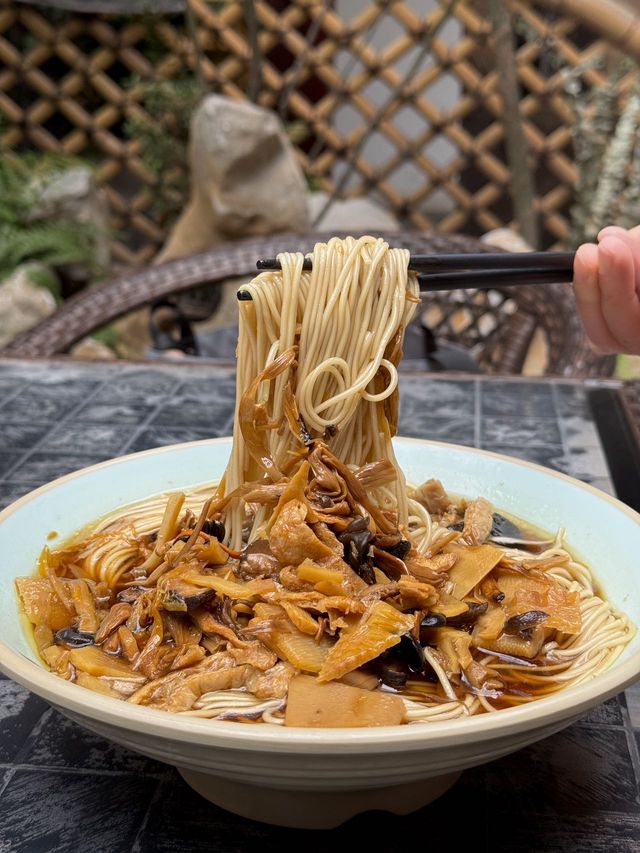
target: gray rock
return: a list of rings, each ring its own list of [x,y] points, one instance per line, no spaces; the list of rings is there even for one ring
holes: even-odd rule
[[[194,115],[192,124],[191,159],[194,183],[205,190],[221,231],[230,236],[243,236],[249,230],[253,233],[268,232],[304,226],[307,220],[305,179],[280,120],[274,113],[249,103],[234,101],[221,96],[211,95],[205,99]]]
[[[56,304],[53,295],[46,289],[34,283],[29,276],[29,271],[34,269],[35,265],[25,265],[15,270],[10,277],[0,284],[0,348],[6,346],[20,334],[32,328],[44,319],[54,313],[56,309]]]
[[[250,103],[235,101],[219,95],[209,95],[201,103],[192,118],[190,143],[191,197],[158,260],[165,260],[207,248],[222,241],[252,235],[268,234],[288,230],[305,230],[308,225],[306,182],[282,123],[274,113]]]
[[[308,203],[311,223],[314,223],[314,230],[331,232],[336,231],[396,230],[400,230],[401,226],[397,219],[392,214],[370,199],[362,198],[339,200],[334,201],[316,223],[316,218],[324,208],[328,198],[328,194],[324,192],[315,192],[308,195]]]

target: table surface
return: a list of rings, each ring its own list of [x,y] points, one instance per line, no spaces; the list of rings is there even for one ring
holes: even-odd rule
[[[172,768],[128,751],[83,730],[18,685],[0,676],[0,852],[212,851],[281,850],[286,843],[302,844],[307,851],[336,851],[351,843],[377,851],[405,851],[417,844],[431,848],[461,842],[474,850],[615,853],[640,852],[640,685],[605,703],[565,731],[511,756],[466,772],[450,792],[423,810],[402,818],[378,812],[358,816],[336,830],[315,833],[264,826],[229,814],[196,795]],[[120,454],[183,441],[231,433],[235,379],[233,369],[197,365],[147,365],[0,361],[0,507],[57,476]],[[613,492],[611,477],[589,401],[591,392],[613,387],[563,381],[535,381],[490,378],[442,378],[408,373],[403,377],[400,434],[444,440],[498,451],[546,465]]]

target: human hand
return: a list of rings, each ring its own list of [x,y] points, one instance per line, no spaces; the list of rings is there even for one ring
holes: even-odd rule
[[[598,244],[583,244],[578,249],[574,264],[574,290],[579,312],[588,337],[597,349],[604,353],[617,353],[640,354],[640,225],[628,231],[616,226],[608,226],[598,233]]]

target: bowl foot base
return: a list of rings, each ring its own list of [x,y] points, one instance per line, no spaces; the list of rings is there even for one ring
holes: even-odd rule
[[[311,829],[329,829],[338,826],[359,813],[374,810],[386,811],[399,815],[405,815],[426,805],[444,794],[460,777],[460,771],[406,784],[364,790],[314,791],[276,789],[235,782],[231,780],[184,768],[177,768],[183,779],[205,799],[231,812],[254,820],[285,827]]]

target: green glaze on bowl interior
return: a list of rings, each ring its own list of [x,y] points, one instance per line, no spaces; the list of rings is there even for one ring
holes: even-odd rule
[[[56,531],[58,542],[117,507],[160,493],[217,480],[224,470],[230,450],[230,438],[171,446],[123,457],[68,475],[27,495],[0,513],[0,599],[3,627],[0,643],[0,669],[85,727],[127,747],[176,766],[196,789],[223,807],[252,818],[290,826],[332,827],[361,811],[374,808],[403,813],[419,807],[444,791],[463,769],[500,757],[557,731],[637,679],[640,674],[640,633],[633,639],[611,668],[590,681],[529,704],[469,719],[429,724],[369,729],[298,729],[196,719],[127,704],[69,683],[48,672],[39,661],[24,630],[15,595],[14,579],[32,572],[49,532]],[[640,515],[598,490],[542,467],[472,448],[400,438],[395,443],[398,460],[410,482],[417,483],[437,476],[451,492],[472,497],[483,495],[498,507],[545,530],[566,529],[568,547],[591,567],[607,597],[638,626],[640,613]]]

